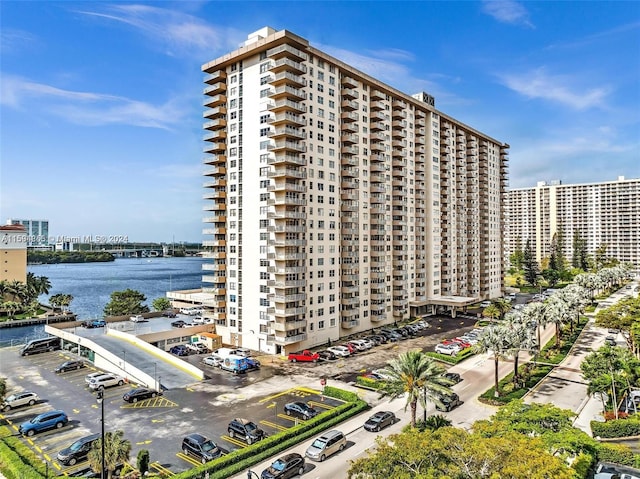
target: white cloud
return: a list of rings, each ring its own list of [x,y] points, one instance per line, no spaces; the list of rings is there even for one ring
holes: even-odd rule
[[[534,25],[529,21],[529,14],[522,4],[511,0],[489,0],[483,2],[482,11],[491,16],[500,22],[516,25],[523,25],[534,29]]]
[[[126,24],[142,32],[160,46],[170,55],[194,55],[200,57],[204,53],[211,56],[212,52],[234,50],[244,38],[244,34],[231,27],[215,28],[198,18],[182,12],[146,5],[138,5],[112,4],[105,7],[107,11],[79,11],[79,13],[89,16],[98,17]]]
[[[168,129],[184,120],[188,113],[184,108],[185,103],[174,98],[160,105],[155,105],[123,97],[105,94],[67,90],[13,76],[4,75],[0,78],[1,89],[0,104],[19,110],[26,108],[43,111],[62,117],[66,120],[73,123],[93,126],[111,124],[123,124],[137,126]]]
[[[518,93],[529,98],[536,98],[553,101],[570,107],[577,110],[583,110],[591,108],[604,108],[606,99],[610,92],[610,87],[591,88],[579,92],[573,84],[573,79],[567,76],[548,74],[543,67],[535,70],[518,74],[507,74],[502,76],[501,80],[505,86]]]

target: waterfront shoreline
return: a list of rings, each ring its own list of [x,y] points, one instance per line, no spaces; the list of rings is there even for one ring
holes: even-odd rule
[[[76,321],[77,315],[73,313],[68,313],[70,314],[62,315],[50,316],[42,318],[29,318],[17,320],[8,320],[0,323],[0,329],[13,328],[29,326],[34,326],[52,323],[64,322],[69,321]]]

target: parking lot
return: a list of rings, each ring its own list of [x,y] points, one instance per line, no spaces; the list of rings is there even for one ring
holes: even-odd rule
[[[203,381],[186,388],[165,391],[163,396],[130,403],[123,401],[122,395],[136,385],[130,384],[108,388],[104,390],[105,426],[107,431],[122,429],[132,444],[132,463],[139,449],[149,449],[154,470],[174,473],[188,469],[200,461],[181,452],[181,442],[184,435],[196,432],[213,440],[224,452],[248,446],[241,439],[229,437],[226,426],[235,417],[246,418],[256,423],[268,436],[296,425],[301,420],[284,414],[284,404],[301,400],[321,412],[339,405],[341,401],[322,397],[319,390],[305,387],[286,387],[286,382],[280,381],[281,388],[274,393],[272,384],[268,389],[271,393],[259,396],[243,394],[243,386],[260,376],[235,375],[217,370],[210,373],[230,383],[225,387]],[[23,440],[59,473],[70,475],[89,466],[86,461],[70,466],[65,466],[55,459],[58,452],[80,438],[100,431],[100,408],[95,395],[86,387],[85,376],[96,369],[91,366],[58,374],[53,371],[60,363],[73,357],[69,353],[57,351],[22,357],[14,350],[1,350],[0,357],[4,371],[16,371],[10,375],[9,393],[23,389],[36,392],[42,400],[31,407],[27,406],[4,412],[0,416],[17,432],[20,424],[41,413],[56,409],[63,409],[70,418],[70,423],[62,428],[39,433]]]

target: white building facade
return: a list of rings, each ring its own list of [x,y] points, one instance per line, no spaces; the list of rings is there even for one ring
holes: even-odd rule
[[[276,354],[322,345],[353,333],[502,295],[503,288],[503,204],[507,181],[508,146],[436,110],[433,98],[425,94],[408,96],[309,45],[308,41],[292,33],[265,28],[253,34],[238,50],[205,64],[205,144],[204,245],[210,249],[200,298],[224,342]]]
[[[529,239],[538,262],[550,256],[550,248],[554,236],[561,232],[563,254],[568,261],[572,261],[574,233],[578,233],[581,239],[585,241],[587,253],[592,256],[599,247],[606,245],[606,256],[617,259],[623,263],[630,263],[640,267],[640,179],[627,179],[620,177],[615,181],[581,184],[563,184],[559,181],[548,183],[539,181],[536,187],[509,190],[506,197],[506,207],[508,222],[508,240],[505,252],[507,257],[519,247],[523,248]]]

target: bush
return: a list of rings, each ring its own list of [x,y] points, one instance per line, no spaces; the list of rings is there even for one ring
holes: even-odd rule
[[[576,458],[571,465],[575,472],[575,476],[579,479],[586,479],[590,472],[592,466],[594,462],[594,457],[590,454],[584,453],[580,453]]]
[[[358,376],[356,379],[356,384],[363,387],[376,390],[380,388],[382,385],[380,382],[374,379],[362,376]]]
[[[604,462],[610,462],[633,467],[635,459],[633,451],[627,445],[605,443],[601,443],[598,445],[597,456],[598,460]]]
[[[524,381],[517,388],[513,382],[513,372],[509,373],[506,377],[499,381],[499,387],[501,395],[498,398],[494,397],[495,387],[491,387],[486,392],[479,396],[479,400],[484,403],[494,405],[504,405],[516,399],[520,399],[554,368],[550,366],[539,365],[535,366],[527,372],[526,369],[527,365],[518,369]]]
[[[609,438],[613,438],[628,437],[640,435],[640,419],[633,415],[628,418],[614,420],[603,422],[591,421],[591,429],[594,437]]]
[[[137,467],[140,473],[143,475],[149,470],[150,455],[148,450],[143,449],[138,452],[137,457]]]
[[[449,364],[453,365],[457,364],[463,360],[475,354],[472,348],[466,348],[454,356],[445,355],[434,352],[426,352],[425,354],[439,361]]]

